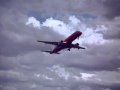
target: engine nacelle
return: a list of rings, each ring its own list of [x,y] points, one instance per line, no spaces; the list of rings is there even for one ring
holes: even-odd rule
[[[63,41],[62,40],[59,42],[58,43],[59,46],[63,45]]]
[[[77,46],[79,46],[79,43],[74,44]]]
[[[74,45],[75,48],[79,47],[79,43],[77,43],[75,44]]]

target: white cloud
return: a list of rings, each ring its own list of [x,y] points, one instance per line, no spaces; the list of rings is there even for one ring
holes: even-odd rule
[[[45,79],[49,80],[53,80],[54,79],[47,76],[48,75],[38,74],[34,74],[34,76],[39,77],[37,78],[42,77]]]
[[[76,25],[80,23],[80,20],[78,19],[74,16],[70,16],[69,19],[70,20],[72,24]]]
[[[42,75],[45,79],[49,80],[53,80],[53,78],[51,78],[45,75]]]
[[[79,30],[78,26],[79,28],[79,24],[81,24],[81,21],[74,16],[70,16],[69,19],[69,21],[68,26],[72,28],[70,29],[74,31],[75,30]]]
[[[26,22],[26,25],[33,24],[33,26],[39,28],[43,26],[46,26],[52,28],[52,29],[60,34],[65,36],[66,37],[67,37],[72,34],[75,30],[79,30],[82,31],[83,35],[82,33],[82,39],[81,36],[79,40],[75,40],[74,42],[78,42],[82,44],[82,43],[93,44],[103,44],[107,42],[108,42],[108,41],[104,39],[102,33],[98,33],[101,31],[103,32],[107,30],[107,26],[106,28],[105,25],[96,25],[97,27],[95,29],[91,27],[89,27],[84,23],[79,20],[79,19],[74,16],[70,16],[69,19],[69,23],[67,24],[62,21],[55,19],[51,17],[51,18],[46,19],[46,21],[41,24],[40,23],[40,22],[33,17],[29,17],[28,22]]]
[[[67,71],[63,68],[58,65],[55,65],[51,67],[46,68],[48,69],[52,72],[59,76],[60,77],[66,79],[64,80],[68,80],[72,78],[72,79],[76,81],[85,80],[85,81],[88,80],[93,80],[94,77],[94,80],[99,81],[101,81],[101,79],[97,78],[98,77],[94,74],[82,73],[81,73],[78,75],[76,75],[72,73]]]
[[[47,18],[45,22],[43,22],[42,26],[47,26],[51,28],[53,28],[53,30],[65,36],[68,36],[70,34],[70,30],[69,32],[70,28],[69,25],[66,24],[62,21],[51,18],[48,18],[48,20]]]
[[[40,77],[40,74],[33,74],[37,77]]]
[[[77,81],[79,81],[81,77],[79,76],[73,75],[72,77]]]
[[[88,80],[92,80],[94,77],[94,80],[101,81],[101,79],[97,78],[98,77],[94,74],[83,73],[79,73],[83,76],[81,76],[83,80],[86,80],[84,81]]]
[[[40,28],[40,20],[39,22],[36,18],[32,17],[29,17],[27,23],[26,21],[26,25],[32,24],[34,27]]]
[[[67,79],[72,78],[78,81],[78,79],[79,81],[81,77],[79,76],[74,75],[74,74],[67,71],[63,68],[62,68],[58,65],[54,65],[54,66],[50,68],[46,68],[55,73],[60,77],[66,79],[64,80],[69,80]]]
[[[60,77],[62,77],[66,79],[67,81],[70,76],[70,73],[66,71],[65,70],[64,68],[60,68],[60,66],[56,65],[55,64],[52,68],[48,68],[50,71],[54,72]]]
[[[85,73],[79,73],[82,75],[82,79],[87,80],[88,80],[92,77],[97,75]]]

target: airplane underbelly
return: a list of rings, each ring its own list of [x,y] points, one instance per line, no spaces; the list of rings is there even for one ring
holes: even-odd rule
[[[53,49],[53,53],[56,53],[61,50],[61,48],[57,46],[58,47],[56,47]]]

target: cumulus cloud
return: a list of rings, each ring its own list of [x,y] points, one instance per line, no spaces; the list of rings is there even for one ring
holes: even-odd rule
[[[33,17],[29,17],[28,21],[26,22],[27,26],[29,24],[33,24],[34,27],[38,27],[39,28],[43,26],[47,26],[48,27],[53,28],[54,31],[59,33],[60,34],[65,36],[66,37],[67,37],[76,30],[82,31],[83,34],[79,41],[77,40],[78,42],[88,44],[103,44],[108,41],[104,39],[102,34],[98,32],[106,32],[107,28],[106,26],[102,25],[97,25],[97,27],[95,29],[91,27],[87,27],[87,25],[80,20],[74,16],[71,16],[67,19],[69,19],[69,23],[67,23],[67,24],[62,21],[51,18],[53,17],[46,19],[46,21],[41,24],[40,23],[40,22]]]

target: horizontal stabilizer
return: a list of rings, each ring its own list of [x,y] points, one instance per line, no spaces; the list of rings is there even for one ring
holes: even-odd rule
[[[83,47],[79,47],[79,49],[86,49]]]
[[[52,52],[53,51],[43,51],[41,52],[46,52],[52,54],[53,54],[54,53]],[[54,54],[59,54],[61,53],[55,53]]]

